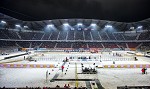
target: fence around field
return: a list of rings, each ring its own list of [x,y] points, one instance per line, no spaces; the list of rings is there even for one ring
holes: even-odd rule
[[[0,68],[54,68],[56,66],[53,64],[0,64]]]
[[[56,66],[53,64],[0,64],[0,68],[53,68]],[[150,68],[150,64],[114,64],[110,65],[98,65],[97,68],[141,68],[145,67],[146,68]]]

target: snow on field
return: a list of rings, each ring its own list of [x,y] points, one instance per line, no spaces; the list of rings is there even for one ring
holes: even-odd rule
[[[114,69],[116,68],[111,69],[107,68],[108,69],[98,69],[98,78],[105,89],[116,89],[118,85],[119,86],[126,86],[124,85],[133,86],[150,86],[150,69],[147,70],[147,74],[143,75],[142,76],[141,69],[139,68],[130,68],[132,69],[128,68],[130,69],[124,68],[126,69],[122,68],[118,68]]]
[[[75,69],[73,68],[68,68],[70,69],[66,72],[67,74],[65,75],[64,73],[62,76],[62,71],[57,68],[52,71],[52,69],[48,68],[23,68],[25,69],[17,68],[1,68],[0,71],[0,87],[6,86],[7,87],[22,87],[29,86],[33,87],[40,86],[40,87],[45,86],[54,87],[58,84],[63,87],[66,82],[67,81],[54,82],[50,82],[46,83],[46,72],[47,70],[51,73],[48,78],[49,79],[50,79],[57,73],[59,73],[58,79],[70,79],[75,78],[75,72],[74,74]],[[124,68],[115,68],[111,69],[105,68],[106,69],[101,68],[103,69],[98,69],[98,74],[80,74],[79,73],[78,78],[83,79],[99,79],[103,87],[105,87],[105,89],[116,89],[118,85],[119,86],[123,86],[127,85],[132,86],[136,86],[141,85],[150,86],[150,71],[149,69],[147,70],[148,74],[142,75],[141,73],[141,69],[139,68],[134,68],[130,69]],[[83,82],[79,84],[85,87],[85,83]],[[74,86],[73,84],[72,86]],[[69,84],[69,81],[68,82]]]
[[[75,77],[75,63],[77,63],[77,69],[78,73],[81,73],[81,63],[85,64],[84,65],[84,67],[89,67],[94,68],[93,62],[94,63],[97,65],[113,64],[113,61],[101,61],[103,62],[97,61],[71,61],[70,64],[68,63],[65,64],[64,72],[63,75],[60,69],[62,64],[64,63],[61,61],[67,57],[73,56],[76,58],[81,55],[84,56],[90,56],[94,58],[95,56],[98,60],[100,58],[99,55],[101,55],[101,57],[105,59],[114,58],[114,59],[119,57],[114,57],[108,53],[98,54],[93,54],[87,53],[89,54],[79,53],[74,53],[76,54],[70,53],[71,54],[64,53],[58,55],[55,53],[48,53],[43,55],[43,57],[39,55],[34,58],[38,59],[37,62],[31,61],[33,62],[26,61],[24,60],[20,62],[16,62],[13,64],[54,64],[59,66],[57,68],[53,68],[55,70],[53,72],[51,68],[0,68],[0,87],[4,87],[2,86],[9,87],[23,87],[27,86],[32,87],[38,87],[38,86],[42,87],[46,86],[51,87],[55,87],[57,84],[61,86],[62,87],[65,85],[63,84],[69,83],[72,88],[75,84],[75,81],[60,81],[50,82],[46,83],[46,71],[50,72],[50,74],[48,77],[49,80],[53,78],[56,75],[54,74],[59,74],[57,78],[60,79],[74,79]],[[100,82],[105,89],[116,89],[118,85],[119,86],[126,86],[124,85],[132,86],[136,86],[140,85],[144,86],[145,85],[150,86],[150,69],[147,70],[147,74],[143,75],[141,73],[141,69],[139,68],[99,68],[97,74],[78,74],[78,78],[81,79],[98,79],[101,81]],[[115,61],[115,64],[150,64],[150,58],[141,57],[137,57],[138,61]],[[132,58],[135,56],[131,55],[126,55],[121,58]],[[86,86],[85,82],[84,81],[80,81],[82,82],[79,82],[79,86]],[[66,76],[65,74],[66,72]]]

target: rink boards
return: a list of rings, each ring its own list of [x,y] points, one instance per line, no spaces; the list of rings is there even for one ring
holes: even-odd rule
[[[55,65],[53,64],[0,64],[0,68],[55,68]],[[150,64],[118,64],[114,65],[99,65],[98,68],[141,68],[145,67],[146,68],[150,68]]]
[[[53,64],[0,64],[0,68],[54,68],[56,66]]]
[[[106,65],[98,66],[98,68],[145,68],[143,67],[147,68],[150,68],[150,64],[119,64],[117,65]]]

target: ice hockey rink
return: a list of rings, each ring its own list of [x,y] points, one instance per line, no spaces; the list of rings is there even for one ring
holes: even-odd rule
[[[25,86],[32,87],[56,87],[56,85],[58,85],[62,88],[65,84],[69,84],[72,88],[73,86],[74,88],[77,81],[71,81],[71,79],[78,79],[78,86],[81,87],[87,87],[88,84],[90,84],[92,89],[97,88],[101,85],[103,87],[106,89],[117,89],[117,86],[126,86],[124,85],[133,86],[150,86],[150,69],[149,71],[150,65],[150,58],[142,56],[145,55],[141,53],[135,54],[129,54],[126,52],[121,51],[119,52],[113,52],[93,53],[94,54],[87,52],[74,52],[70,53],[62,52],[31,52],[31,54],[26,55],[24,60],[24,56],[17,57],[5,60],[2,60],[4,56],[1,56],[0,65],[0,87],[27,87]],[[86,67],[92,68],[96,68],[97,72],[97,74],[82,74],[82,68],[81,63]],[[147,74],[142,74],[141,70],[143,67],[147,67]],[[64,70],[62,73],[61,66],[64,65]],[[66,58],[70,61],[68,62],[63,62]],[[46,72],[50,73],[46,79]],[[57,79],[55,81],[51,82],[49,81],[53,79]],[[32,57],[32,60],[26,60],[30,57]],[[135,61],[135,56],[139,60]],[[116,53],[120,55],[116,57]],[[79,81],[83,79],[85,79],[85,81]],[[96,83],[95,85],[92,85],[92,83]],[[76,77],[76,72],[74,71],[77,71],[77,75]],[[95,82],[97,82],[98,79],[98,83]],[[15,53],[18,54],[20,53]]]

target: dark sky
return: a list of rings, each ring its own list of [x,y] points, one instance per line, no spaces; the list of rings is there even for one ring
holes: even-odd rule
[[[27,21],[45,20],[58,19],[65,19],[76,18],[93,19],[106,20],[124,22],[133,22],[138,21],[149,18],[150,16],[150,0],[0,0],[0,12],[7,15],[11,16],[15,18]]]

